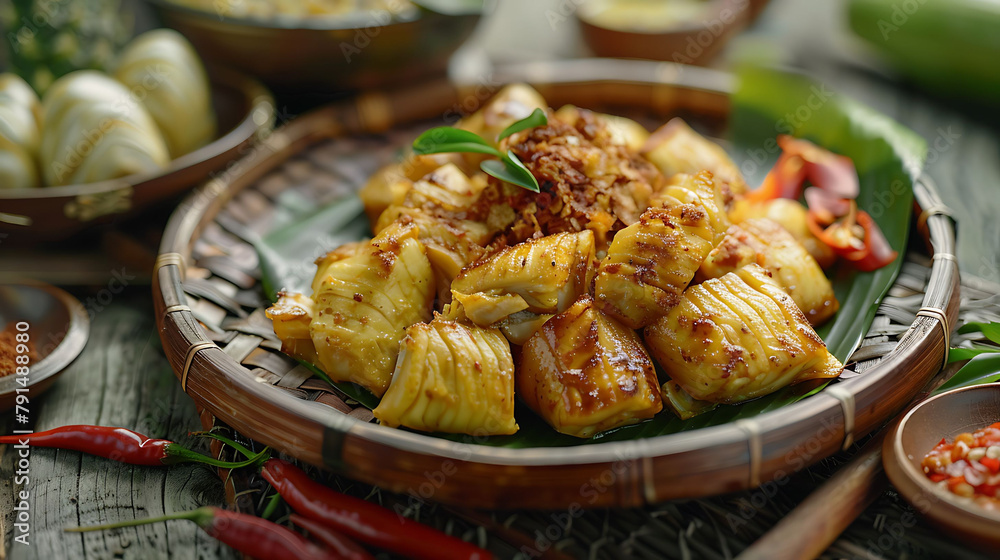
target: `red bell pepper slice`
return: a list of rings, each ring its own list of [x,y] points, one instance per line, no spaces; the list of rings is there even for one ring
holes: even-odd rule
[[[852,160],[848,157],[834,153],[818,146],[810,141],[786,135],[779,135],[778,142],[784,153],[802,158],[806,162],[803,166],[805,177],[814,185],[844,199],[855,199],[860,193],[858,176]]]
[[[801,191],[802,184],[806,177],[805,166],[805,161],[799,156],[786,153],[782,153],[775,164],[767,175],[759,188],[747,193],[747,200],[759,202],[780,198],[797,199]]]
[[[851,262],[854,267],[862,271],[873,271],[894,261],[899,254],[891,247],[878,226],[868,213],[858,209],[855,202],[850,200],[850,210],[844,218],[826,227],[821,224],[822,217],[819,211],[810,210],[807,214],[807,225],[814,235],[833,249],[835,253]]]
[[[807,180],[814,185],[840,199],[855,199],[859,193],[859,183],[857,173],[852,160],[846,156],[835,154],[808,141],[785,135],[779,135],[777,142],[783,151],[774,166],[765,178],[760,188],[750,192],[747,196],[751,201],[763,201],[778,198],[797,199],[801,193],[803,182]]]

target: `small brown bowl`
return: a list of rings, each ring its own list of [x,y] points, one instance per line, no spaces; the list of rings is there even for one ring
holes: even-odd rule
[[[185,192],[249,151],[252,143],[273,128],[275,110],[273,96],[260,83],[242,74],[223,68],[209,68],[209,74],[212,86],[213,104],[220,136],[208,144],[173,160],[162,170],[94,183],[25,189],[0,189],[0,238],[5,242],[30,243],[65,239],[88,227],[133,215],[154,204]]]
[[[952,390],[930,398],[911,409],[886,437],[883,447],[883,462],[888,478],[904,498],[919,512],[946,531],[962,539],[966,543],[996,551],[1000,543],[1000,512],[991,512],[959,498],[946,490],[940,489],[927,478],[921,467],[921,461],[940,441],[942,437],[952,439],[962,432],[973,432],[1000,420],[1000,384],[995,383]]]
[[[147,0],[154,8],[163,23],[186,36],[205,60],[215,64],[238,69],[260,79],[278,92],[299,93],[326,93],[352,91],[410,83],[445,74],[450,57],[471,34],[480,18],[480,9],[457,9],[448,12],[419,9],[408,15],[391,15],[385,11],[370,10],[337,17],[283,18],[238,18],[182,6],[168,0]],[[458,8],[470,3],[450,2]]]
[[[67,368],[81,353],[88,339],[90,324],[87,311],[77,299],[60,289],[50,285],[38,283],[0,285],[0,330],[10,324],[26,323],[27,327],[21,331],[27,333],[36,354],[28,365],[29,373],[27,382],[14,371],[5,373],[0,379],[0,412],[14,407],[18,394],[25,395],[29,403],[51,386],[58,374]]]
[[[651,59],[693,65],[707,65],[734,34],[749,24],[766,4],[768,0],[712,0],[705,3],[705,15],[690,21],[685,21],[667,29],[655,31],[627,30],[617,25],[613,27],[602,23],[598,14],[591,14],[586,10],[580,10],[577,14],[584,40],[595,54],[602,57]]]

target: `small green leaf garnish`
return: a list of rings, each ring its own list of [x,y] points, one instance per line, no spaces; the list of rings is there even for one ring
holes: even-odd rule
[[[494,156],[498,160],[484,160],[479,166],[484,172],[496,178],[534,192],[540,192],[540,186],[533,175],[512,151],[503,154],[490,143],[475,133],[451,127],[438,127],[429,130],[420,135],[413,143],[413,151],[419,155],[454,152],[465,153],[481,153]],[[547,124],[547,117],[542,109],[535,109],[530,116],[513,123],[500,133],[497,142],[519,131]]]
[[[518,185],[528,190],[536,193],[540,192],[540,187],[532,174],[514,154],[509,151],[508,154],[502,157],[501,161],[495,160],[488,160],[484,161],[480,164],[480,168],[486,173],[496,178],[509,183]]]
[[[497,142],[515,133],[531,128],[547,124],[547,118],[545,113],[541,108],[536,108],[529,116],[512,124],[502,131],[497,138]]]
[[[500,157],[500,153],[491,145],[477,134],[464,130],[451,127],[437,127],[426,131],[417,138],[413,143],[414,152],[420,155],[439,153],[458,152],[464,152],[483,153]]]

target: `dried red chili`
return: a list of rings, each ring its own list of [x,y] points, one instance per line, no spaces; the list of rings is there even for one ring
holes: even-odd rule
[[[270,459],[265,462],[261,471],[263,476],[298,514],[340,531],[352,538],[418,560],[486,560],[494,558],[491,553],[459,539],[449,536],[421,523],[400,516],[378,505],[340,493],[311,479],[306,473],[291,463],[278,459]]]
[[[82,452],[134,465],[157,466],[189,462],[201,463],[224,468],[236,468],[253,464],[264,457],[264,452],[243,462],[229,462],[217,460],[188,449],[172,441],[152,438],[124,428],[83,425],[70,425],[30,434],[20,435],[0,436],[0,444],[27,445],[33,447],[49,447]]]
[[[373,560],[373,556],[353,541],[321,523],[293,513],[289,518],[292,523],[306,530],[316,540],[322,543],[328,548],[347,560]]]
[[[259,560],[345,560],[349,558],[341,555],[332,550],[321,548],[304,537],[288,528],[255,516],[229,511],[214,507],[203,507],[196,510],[172,514],[154,518],[133,520],[113,524],[68,528],[68,532],[86,532],[142,525],[171,520],[189,520],[194,522],[211,536],[237,550]]]

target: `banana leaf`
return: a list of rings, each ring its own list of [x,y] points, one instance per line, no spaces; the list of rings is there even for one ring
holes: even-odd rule
[[[950,379],[936,390],[935,394],[957,388],[1000,381],[1000,348],[994,345],[979,344],[971,348],[950,348],[948,359],[949,363],[968,360]],[[987,323],[977,322],[969,322],[958,329],[958,333],[968,333],[977,332],[982,333],[991,343],[1000,344],[1000,323],[994,322]]]
[[[935,391],[935,394],[958,388],[1000,381],[1000,353],[994,351],[976,355],[966,364],[950,379]]]
[[[740,85],[733,97],[730,127],[730,150],[751,184],[758,184],[779,154],[775,138],[781,132],[805,138],[854,160],[862,189],[857,203],[874,217],[899,257],[895,262],[874,272],[862,273],[844,268],[835,272],[831,279],[842,308],[828,324],[818,331],[836,357],[844,362],[856,348],[869,328],[879,303],[898,275],[906,245],[913,202],[912,184],[923,163],[926,147],[924,140],[887,117],[798,76],[769,70],[754,69],[742,71]],[[494,446],[519,447],[563,446],[651,437],[718,425],[767,412],[795,402],[819,390],[823,384],[803,383],[739,405],[722,405],[684,422],[666,411],[645,422],[600,434],[586,441],[557,433],[520,403],[515,412],[520,428],[516,435],[473,438],[465,435],[433,434],[443,438]],[[272,298],[276,287],[307,288],[314,270],[311,262],[319,253],[316,239],[349,241],[364,236],[365,218],[355,197],[323,209],[265,237],[258,245],[264,279]],[[336,385],[364,405],[371,406],[378,400],[365,390],[346,382]]]

